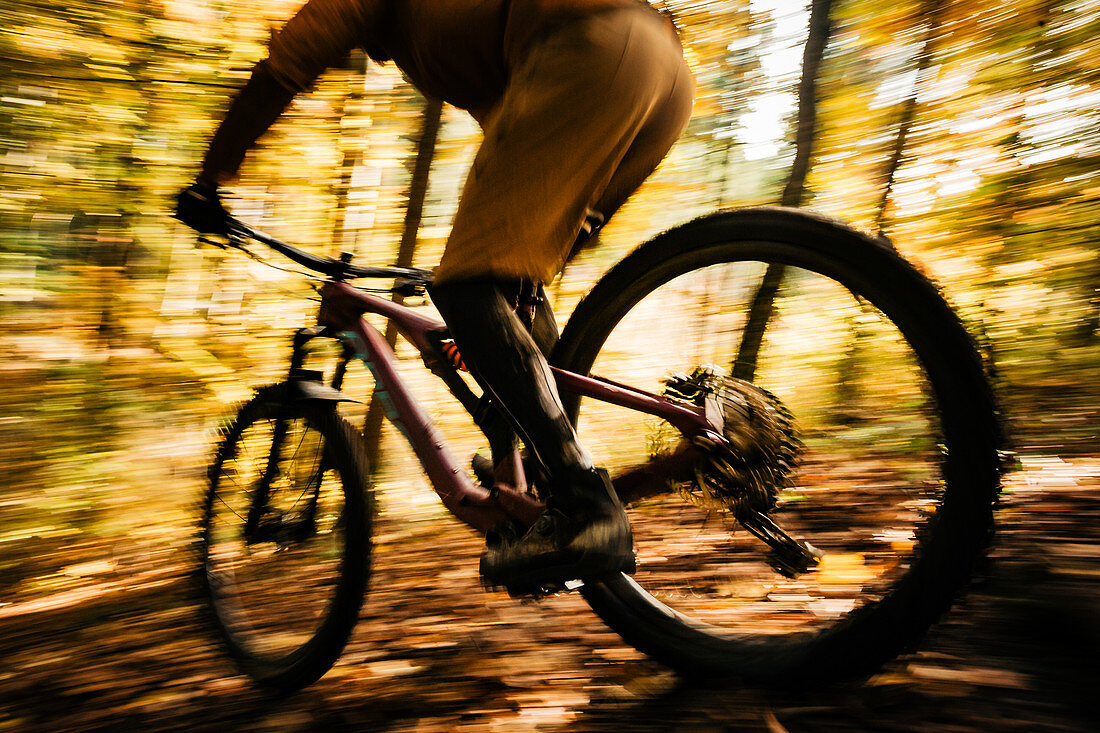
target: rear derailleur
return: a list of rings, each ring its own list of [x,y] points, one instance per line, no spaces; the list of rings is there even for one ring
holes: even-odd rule
[[[706,459],[695,468],[693,480],[687,491],[690,500],[705,506],[716,506],[729,511],[746,530],[769,546],[768,562],[780,574],[793,578],[819,564],[823,553],[805,541],[791,536],[771,518],[780,490],[789,486],[802,446],[792,414],[774,394],[750,382],[721,375],[715,367],[701,366],[688,375],[675,373],[665,380],[664,396],[708,408],[708,415],[719,424],[720,434],[705,432],[694,437],[692,441]]]

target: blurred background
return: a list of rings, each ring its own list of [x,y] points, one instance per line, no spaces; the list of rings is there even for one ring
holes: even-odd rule
[[[193,233],[170,218],[176,192],[192,180],[213,128],[274,30],[296,10],[300,0],[8,0],[0,10],[0,472],[0,623],[33,625],[107,603],[134,588],[158,593],[183,571],[206,461],[218,422],[236,402],[285,373],[290,332],[311,321],[314,294],[302,277],[197,244]],[[1095,597],[1096,535],[1087,525],[1100,475],[1100,3],[1096,0],[834,0],[823,60],[815,71],[817,128],[800,204],[887,239],[942,286],[991,364],[1020,471],[1008,480],[1010,498],[1049,484],[1067,492],[1060,501],[1024,504],[1069,551],[1030,571],[1063,580],[1065,598]],[[353,253],[358,263],[394,264],[410,199],[424,201],[411,263],[430,268],[438,261],[460,187],[479,140],[478,128],[464,113],[445,106],[425,188],[410,181],[422,128],[432,109],[391,67],[369,64],[360,56],[325,74],[311,94],[300,96],[249,158],[229,203],[241,219],[319,254]],[[697,82],[695,116],[665,162],[601,235],[601,247],[581,254],[550,289],[560,323],[602,273],[647,237],[716,208],[778,203],[791,176],[809,7],[791,0],[668,0],[656,4],[676,16]],[[399,436],[385,429],[377,480],[387,531],[399,534],[444,516]],[[457,406],[423,375],[418,357],[398,347],[411,380],[465,456],[479,448]],[[873,356],[852,346],[831,351],[855,372],[874,383]],[[130,679],[152,711],[196,704],[191,697],[155,692]],[[13,640],[11,652],[28,670],[42,649]],[[113,618],[124,635],[132,622],[99,610],[73,627]],[[0,709],[0,726],[39,721]],[[81,701],[120,684],[100,681]],[[17,690],[11,673],[0,676],[0,689]],[[318,718],[290,716],[287,729]],[[573,711],[579,701],[547,704]]]

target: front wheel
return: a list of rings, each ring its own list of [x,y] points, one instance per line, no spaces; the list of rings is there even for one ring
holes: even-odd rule
[[[821,217],[789,209],[755,209],[720,213],[680,226],[643,245],[612,269],[577,307],[552,357],[557,366],[658,392],[670,374],[709,365],[723,377],[733,375],[744,334],[760,327],[762,312],[768,317],[750,388],[798,426],[798,461],[784,459],[770,515],[783,529],[825,553],[817,567],[792,578],[767,559],[767,547],[735,522],[738,486],[721,493],[728,476],[708,476],[704,465],[692,480],[629,506],[639,571],[583,586],[583,594],[597,613],[631,645],[691,675],[732,675],[760,681],[812,683],[869,673],[911,643],[944,611],[967,580],[988,539],[998,481],[995,406],[978,356],[963,326],[929,281],[883,244]],[[613,474],[680,446],[683,437],[665,423],[609,404],[563,396],[582,441]],[[758,287],[769,270],[777,287],[769,313]]]
[[[338,658],[357,620],[369,572],[370,500],[367,469],[360,440],[352,427],[325,401],[288,399],[287,385],[274,385],[260,390],[226,427],[209,472],[209,485],[202,508],[199,576],[209,603],[213,622],[230,655],[244,672],[263,685],[285,690],[299,689],[321,677]]]

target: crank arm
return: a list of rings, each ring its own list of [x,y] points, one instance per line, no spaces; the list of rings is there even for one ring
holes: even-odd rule
[[[669,493],[674,485],[690,480],[694,474],[694,469],[701,457],[699,449],[686,441],[669,455],[658,457],[643,465],[629,470],[613,478],[613,486],[621,502],[627,505],[652,496]]]

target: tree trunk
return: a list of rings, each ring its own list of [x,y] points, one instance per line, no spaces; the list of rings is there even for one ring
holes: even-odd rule
[[[351,190],[353,173],[361,157],[359,150],[345,149],[342,153],[339,176],[337,181],[335,194],[336,200],[335,215],[332,230],[332,245],[334,250],[356,252],[353,244],[350,248],[346,241],[348,232],[349,200]]]
[[[404,224],[396,261],[397,267],[412,267],[419,229],[428,187],[430,170],[441,122],[442,102],[437,99],[427,99],[422,114],[422,123],[408,192]],[[377,470],[384,410],[376,388],[369,405],[364,426],[364,437],[367,459],[372,470]],[[387,323],[385,338],[391,349],[396,345],[397,329],[392,321]],[[397,303],[403,302],[405,296],[394,292],[392,300]]]
[[[879,237],[885,239],[884,233],[889,223],[889,207],[897,170],[905,155],[905,149],[909,134],[916,112],[918,97],[925,83],[934,58],[934,45],[939,33],[945,4],[943,0],[927,0],[921,11],[926,27],[921,50],[916,60],[916,78],[908,96],[904,101],[899,112],[898,126],[890,156],[882,173],[882,194],[876,210],[876,231]]]
[[[889,225],[889,209],[897,171],[904,157],[909,132],[915,118],[918,99],[927,79],[934,57],[934,43],[939,34],[945,4],[943,0],[926,0],[917,20],[925,25],[924,39],[914,63],[916,75],[908,95],[900,104],[896,131],[887,160],[880,175],[881,196],[876,209],[875,227],[878,238],[889,244],[885,231]],[[868,333],[863,316],[874,313],[874,307],[860,298],[860,311],[848,318],[849,342],[838,367],[834,415],[839,425],[855,425],[863,421],[863,412],[860,406],[860,380],[867,357],[866,344]]]
[[[804,50],[802,73],[798,89],[798,108],[795,159],[781,197],[780,205],[796,207],[803,202],[805,182],[810,166],[816,129],[817,106],[816,89],[823,53],[831,34],[830,11],[832,0],[812,0],[807,41]],[[752,381],[755,376],[759,352],[767,326],[774,309],[774,301],[786,270],[783,264],[770,264],[752,301],[738,353],[732,366],[733,377]]]
[[[732,366],[732,377],[749,381],[754,380],[760,348],[767,325],[773,313],[775,299],[785,273],[785,266],[777,264],[769,264],[751,303],[746,324],[736,358]]]
[[[338,176],[333,185],[336,204],[333,211],[334,219],[332,226],[332,245],[334,250],[355,252],[354,239],[350,244],[346,241],[348,234],[349,201],[354,171],[362,157],[361,143],[348,144],[345,137],[339,132],[343,121],[346,115],[356,113],[365,95],[364,86],[367,71],[365,63],[361,65],[355,64],[351,74],[349,86],[333,116],[332,122],[337,131],[337,136],[341,143],[341,162]]]
[[[1074,345],[1085,347],[1094,345],[1100,332],[1100,251],[1095,251],[1088,269],[1089,273],[1084,280],[1083,288],[1087,307],[1085,315],[1076,323]]]

